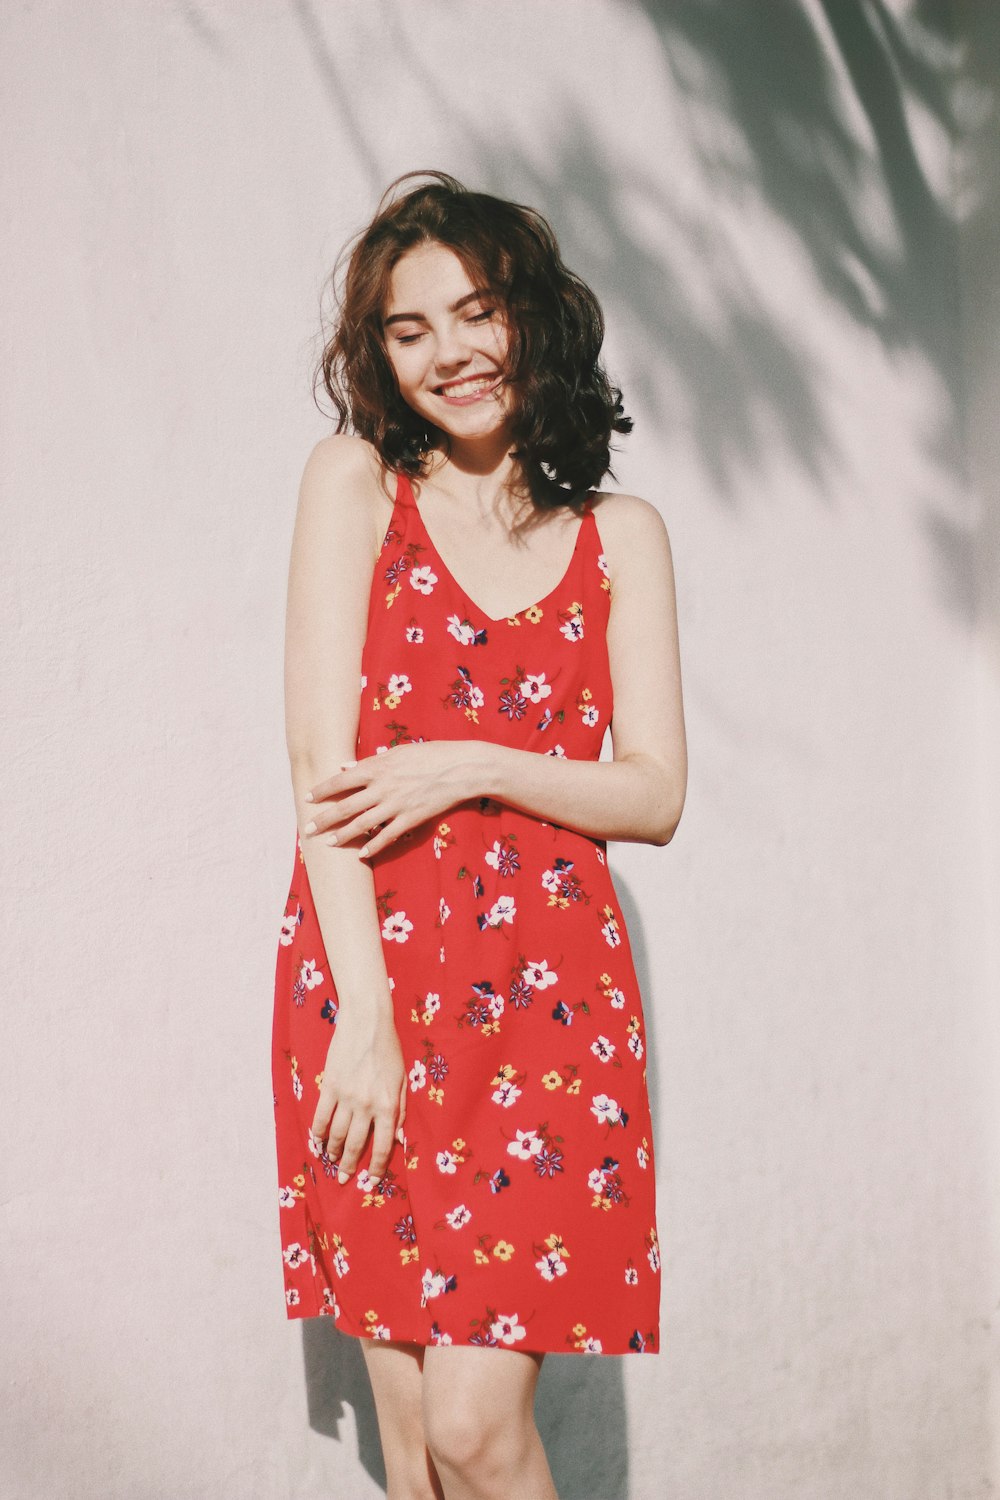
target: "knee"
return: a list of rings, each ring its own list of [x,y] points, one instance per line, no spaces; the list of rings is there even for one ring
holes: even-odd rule
[[[457,1474],[475,1474],[484,1480],[495,1471],[502,1472],[516,1462],[524,1447],[522,1424],[511,1419],[509,1411],[502,1416],[456,1394],[454,1399],[434,1410],[424,1412],[425,1441],[437,1468]]]

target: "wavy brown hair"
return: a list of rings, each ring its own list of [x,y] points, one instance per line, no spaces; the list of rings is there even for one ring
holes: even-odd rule
[[[424,242],[439,242],[457,254],[474,285],[488,290],[506,319],[509,335],[505,377],[512,391],[513,456],[519,463],[533,499],[542,506],[574,505],[609,473],[611,432],[628,433],[634,427],[600,362],[605,323],[599,302],[584,282],[564,265],[553,229],[535,209],[472,190],[443,172],[423,170],[401,174],[388,186],[372,220],[342,250],[328,283],[335,305],[332,332],[326,340],[313,382],[314,398],[320,378],[338,413],[337,432],[350,428],[375,446],[386,468],[424,478],[434,448],[450,453],[449,435],[413,410],[403,399],[385,347],[382,319],[389,300],[391,270],[406,251]],[[393,190],[411,177],[435,178],[392,200]]]

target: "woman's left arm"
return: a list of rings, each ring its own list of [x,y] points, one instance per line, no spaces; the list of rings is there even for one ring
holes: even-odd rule
[[[576,760],[477,741],[468,746],[481,769],[472,795],[485,795],[596,838],[666,845],[674,835],[682,813],[687,787],[687,761],[673,559],[667,528],[657,508],[637,496],[614,494],[596,508],[611,585],[611,601],[607,638],[614,698],[612,728],[613,761]]]

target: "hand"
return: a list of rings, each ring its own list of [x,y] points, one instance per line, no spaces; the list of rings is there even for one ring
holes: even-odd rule
[[[339,1162],[339,1181],[343,1183],[354,1173],[370,1132],[374,1128],[370,1172],[377,1181],[385,1174],[395,1139],[402,1143],[402,1128],[405,1117],[407,1078],[398,1035],[391,1016],[352,1022],[342,1012],[329,1047],[318,1101],[311,1128],[312,1137],[334,1162]]]
[[[373,835],[359,852],[363,856],[372,856],[417,826],[476,794],[473,741],[434,740],[402,743],[356,762],[347,762],[340,771],[311,789],[311,801],[332,801],[332,805],[319,809],[304,831],[314,837],[340,824],[327,841],[342,845],[359,836]]]

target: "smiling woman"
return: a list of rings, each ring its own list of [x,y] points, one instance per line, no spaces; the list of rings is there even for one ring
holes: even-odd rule
[[[325,1316],[362,1343],[377,1405],[391,1494],[556,1495],[530,1407],[546,1352],[606,1355],[659,1352],[660,1257],[643,999],[606,851],[612,837],[666,845],[681,818],[687,771],[671,551],[660,513],[644,499],[595,489],[608,468],[611,434],[631,426],[599,362],[604,323],[595,297],[562,263],[552,231],[534,210],[464,189],[443,174],[382,207],[351,253],[340,316],[320,366],[339,413],[338,432],[317,444],[303,474],[290,566],[286,647],[286,729],[299,826],[276,963],[272,1063],[287,1317]],[[600,758],[610,728],[615,758]]]

